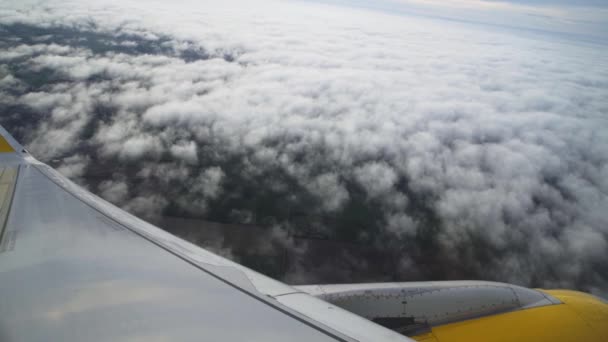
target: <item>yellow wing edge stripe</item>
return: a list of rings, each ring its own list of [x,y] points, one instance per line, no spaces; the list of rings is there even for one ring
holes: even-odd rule
[[[8,153],[15,152],[15,150],[13,148],[7,141],[4,137],[0,136],[0,153]]]

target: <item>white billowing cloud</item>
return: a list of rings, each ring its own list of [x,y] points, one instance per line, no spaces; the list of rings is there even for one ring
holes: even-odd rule
[[[66,46],[62,46],[55,44],[37,44],[33,45],[20,45],[6,49],[0,50],[0,61],[5,61],[14,59],[19,58],[28,57],[43,53],[46,54],[61,55],[69,53],[74,50],[70,47]]]
[[[326,173],[315,177],[309,185],[308,183],[308,189],[313,193],[317,195],[323,204],[322,207],[326,210],[330,212],[340,209],[349,198],[348,192],[340,181],[338,175],[330,173]]]
[[[372,197],[376,197],[391,191],[397,181],[398,177],[394,170],[389,166],[383,163],[373,162],[360,167],[355,170],[355,178],[367,192]]]
[[[30,148],[37,151],[39,158],[50,159],[60,155],[78,146],[78,137],[86,126],[97,101],[107,101],[108,97],[106,85],[89,85],[81,83],[77,84],[60,84],[50,87],[49,91],[26,93],[16,102],[40,112],[39,116],[46,120],[39,126],[37,132],[32,133],[33,139],[30,143]]]
[[[100,191],[99,195],[108,201],[113,203],[122,204],[127,199],[128,195],[128,185],[120,181],[115,181],[110,180],[102,182],[99,186]]]
[[[126,159],[136,159],[141,157],[148,153],[154,153],[161,149],[161,145],[157,138],[149,135],[142,135],[140,136],[134,136],[127,139],[123,144],[120,151],[120,156]]]
[[[386,229],[397,236],[401,237],[410,238],[414,237],[418,229],[418,225],[414,219],[407,215],[403,213],[397,213],[397,214],[389,216],[387,222]]]
[[[180,143],[173,145],[170,149],[171,154],[176,158],[185,161],[189,163],[195,164],[198,162],[197,149],[196,143],[193,141],[185,143]]]
[[[315,200],[309,212],[337,215],[352,201],[360,201],[380,214],[375,220],[383,232],[405,244],[432,233],[433,255],[446,264],[446,274],[451,278],[450,264],[457,260],[477,275],[493,279],[545,286],[584,286],[593,290],[608,285],[608,279],[593,266],[606,259],[608,192],[608,66],[603,57],[607,47],[514,34],[413,17],[396,16],[306,3],[279,2],[175,3],[103,0],[96,2],[49,2],[44,11],[26,2],[1,6],[0,24],[24,23],[41,27],[69,25],[76,30],[90,30],[87,23],[94,20],[97,34],[129,34],[141,45],[157,43],[169,48],[165,53],[135,54],[118,50],[96,54],[85,45],[21,44],[0,53],[0,63],[17,63],[29,71],[53,70],[60,81],[17,94],[0,84],[0,102],[24,105],[42,118],[29,135],[28,148],[43,160],[76,153],[77,146],[86,145],[90,154],[137,165],[136,188],[124,181],[101,184],[101,195],[135,212],[159,215],[169,204],[169,196],[184,211],[204,216],[213,200],[233,200],[244,187],[225,187],[237,173],[250,188],[247,197],[270,190],[278,192],[305,191]],[[234,208],[234,217],[256,218],[252,208]],[[12,82],[28,82],[17,73],[2,76]],[[400,264],[415,267],[415,260],[408,254]],[[189,59],[183,54],[204,51],[205,57]],[[288,200],[307,197],[299,193],[289,194]],[[422,268],[406,274],[425,273]]]
[[[89,158],[85,156],[79,155],[75,155],[70,157],[63,159],[61,165],[58,169],[59,172],[72,179],[78,179],[85,175],[85,169],[90,162]]]
[[[0,64],[0,96],[5,96],[9,95],[4,92],[10,89],[18,90],[22,90],[23,85],[19,80],[12,75],[5,65]],[[11,102],[13,101],[15,100],[11,100]]]
[[[144,217],[149,219],[156,218],[162,215],[162,211],[167,205],[167,201],[163,197],[156,195],[146,195],[144,196],[139,196],[132,199],[125,205],[123,207],[130,212]]]
[[[225,175],[221,168],[217,167],[211,167],[206,169],[197,177],[194,189],[193,190],[202,194],[204,197],[213,199],[220,195],[221,189],[221,184],[223,179]]]
[[[38,92],[30,92],[21,97],[21,102],[25,105],[32,107],[39,111],[51,111],[55,108],[60,107],[65,107],[70,105],[73,100],[72,96],[68,93],[60,93]]]

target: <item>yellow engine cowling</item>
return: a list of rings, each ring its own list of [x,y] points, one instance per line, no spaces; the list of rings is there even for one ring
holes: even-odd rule
[[[472,342],[478,341],[491,342],[523,341],[538,342],[604,342],[608,341],[608,302],[585,293],[566,290],[540,290],[560,300],[562,304],[543,306],[525,309],[448,324],[432,327],[432,331],[412,337],[418,341],[457,342],[463,341]]]

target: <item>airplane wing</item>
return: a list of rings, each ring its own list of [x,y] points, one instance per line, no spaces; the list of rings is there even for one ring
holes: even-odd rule
[[[30,155],[0,126],[0,341],[265,341],[367,341],[382,342],[412,341],[406,337],[294,288],[264,276],[180,239],[125,212],[79,187]]]

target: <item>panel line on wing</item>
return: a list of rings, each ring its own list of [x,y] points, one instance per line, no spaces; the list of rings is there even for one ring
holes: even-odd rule
[[[19,167],[4,167],[0,175],[0,253],[10,249],[11,246],[14,246],[14,234],[6,231],[6,226],[10,212],[14,196],[16,184],[19,172]]]

